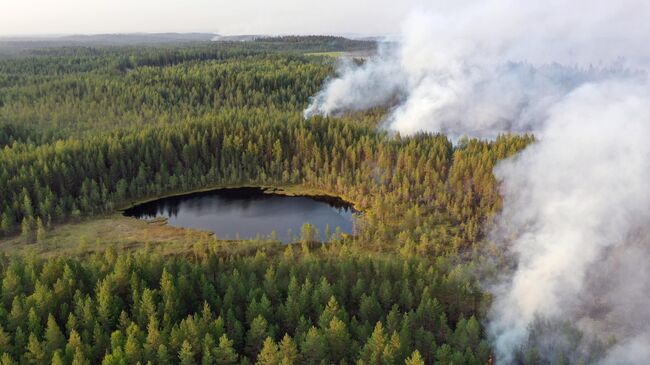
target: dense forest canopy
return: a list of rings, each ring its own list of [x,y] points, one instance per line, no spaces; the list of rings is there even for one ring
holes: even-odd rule
[[[107,245],[104,254],[79,253],[79,257],[4,256],[0,260],[0,362],[34,364],[231,364],[240,363],[281,364],[348,363],[373,364],[485,364],[490,360],[490,345],[481,324],[489,299],[471,273],[485,246],[485,230],[502,204],[492,170],[497,162],[516,153],[533,141],[533,136],[502,136],[492,141],[463,139],[454,144],[443,135],[426,133],[405,137],[378,129],[385,110],[303,120],[302,111],[333,70],[335,59],[327,53],[375,49],[373,43],[333,37],[283,37],[244,42],[219,42],[148,46],[72,46],[22,49],[0,60],[0,237],[27,245],[42,244],[56,226],[110,214],[133,201],[202,188],[243,184],[273,186],[297,185],[343,196],[363,211],[354,234],[321,245],[304,232],[301,241],[283,247],[279,242],[221,242],[209,237],[193,245],[193,254],[162,256],[153,247],[141,252],[125,252],[118,242]],[[535,363],[535,348],[521,354],[522,362]]]

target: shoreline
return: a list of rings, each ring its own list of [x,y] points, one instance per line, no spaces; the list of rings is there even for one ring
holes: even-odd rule
[[[272,194],[284,196],[299,196],[312,198],[331,199],[337,199],[349,204],[355,215],[362,212],[358,207],[358,203],[348,197],[315,188],[306,187],[299,184],[291,185],[276,185],[254,184],[225,184],[180,192],[176,192],[132,201],[116,208],[115,211],[125,216],[124,212],[139,205],[148,203],[162,199],[198,193],[202,193],[226,189],[249,188],[258,188],[263,190],[264,194]]]

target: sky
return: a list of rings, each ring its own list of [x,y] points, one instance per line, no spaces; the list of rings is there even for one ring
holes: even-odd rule
[[[399,32],[400,23],[413,8],[422,5],[422,0],[336,0],[320,1],[298,0],[6,0],[0,0],[0,35],[6,36],[151,32],[208,32],[226,35],[245,34],[343,34],[380,35]]]

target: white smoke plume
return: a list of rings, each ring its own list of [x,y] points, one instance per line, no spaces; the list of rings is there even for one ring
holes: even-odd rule
[[[506,132],[534,132],[538,141],[514,158],[500,164],[494,171],[503,188],[504,206],[491,239],[507,248],[517,265],[503,282],[491,289],[495,297],[488,328],[496,347],[496,361],[503,364],[524,362],[521,354],[530,344],[537,346],[542,363],[556,362],[562,351],[568,363],[650,364],[650,190],[650,87],[646,75],[650,67],[650,2],[639,0],[518,1],[512,0],[461,1],[436,3],[407,19],[397,42],[380,50],[378,56],[359,66],[353,63],[342,64],[336,77],[327,82],[305,113],[306,118],[314,114],[333,115],[389,104],[385,127],[407,134],[423,131],[444,132],[454,138],[464,135],[487,138]],[[565,322],[584,333],[571,338],[570,331],[560,328]],[[603,343],[605,347],[592,344],[592,339]]]
[[[387,127],[404,133],[413,133],[421,130],[440,131],[454,136],[465,134],[489,138],[503,131],[531,131],[544,119],[547,108],[583,83],[627,74],[623,66],[635,69],[650,59],[650,52],[646,46],[650,26],[643,15],[650,15],[650,3],[641,0],[607,1],[544,1],[489,0],[442,2],[437,12],[429,10],[418,11],[403,24],[402,34],[397,38],[398,45],[381,48],[378,56],[359,67],[350,62],[344,63],[339,71],[340,76],[329,81],[304,113],[306,117],[316,114],[333,115],[380,105],[396,98],[400,100],[387,119]]]
[[[329,81],[325,90],[316,95],[312,103],[304,112],[305,118],[317,114],[336,114],[344,112],[364,110],[376,106],[386,104],[406,87],[403,76],[397,77],[402,74],[402,70],[392,61],[395,50],[391,44],[379,44],[378,55],[368,60],[363,67],[357,67],[353,61],[347,58],[342,58],[339,65],[342,75]]]
[[[504,206],[500,219],[501,230],[495,240],[514,237],[511,248],[518,261],[518,266],[511,280],[495,289],[495,301],[491,315],[491,326],[501,358],[511,360],[511,355],[523,343],[536,316],[554,320],[569,321],[585,332],[605,340],[611,335],[626,341],[650,334],[650,308],[647,304],[650,294],[650,251],[647,226],[650,221],[650,157],[650,91],[647,87],[615,82],[584,85],[552,107],[543,129],[538,131],[539,141],[514,158],[499,165],[495,172],[502,185]],[[650,356],[643,361],[623,362],[637,364],[650,363]]]

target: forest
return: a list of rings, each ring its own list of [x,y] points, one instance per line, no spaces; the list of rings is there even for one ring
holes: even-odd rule
[[[4,250],[0,259],[0,364],[23,364],[490,364],[492,349],[483,324],[491,296],[483,290],[475,271],[491,247],[485,231],[500,209],[501,199],[492,169],[497,162],[520,151],[534,140],[533,135],[503,135],[494,140],[462,139],[453,141],[441,134],[422,133],[405,137],[379,128],[386,109],[304,120],[302,111],[336,67],[331,52],[373,52],[374,43],[333,37],[282,37],[243,42],[215,42],[146,46],[85,46],[18,47],[0,59],[0,244],[47,248],[24,255]],[[206,236],[174,254],[157,253],[155,242],[137,250],[107,237],[97,250],[62,256],[47,240],[58,227],[107,217],[135,201],[204,188],[237,185],[291,186],[328,192],[352,202],[362,213],[354,234],[321,243],[307,233],[294,243],[244,241],[230,242]],[[521,354],[521,363],[537,363],[534,347]]]

